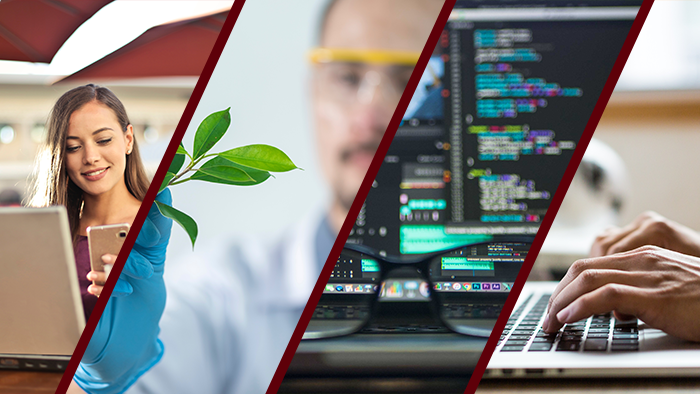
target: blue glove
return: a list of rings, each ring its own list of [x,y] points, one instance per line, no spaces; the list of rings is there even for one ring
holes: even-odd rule
[[[159,329],[159,322],[165,306],[166,293],[163,278],[163,272],[166,250],[170,236],[172,220],[161,215],[157,207],[153,204],[131,251],[111,297],[98,324],[74,377],[74,381],[84,390],[89,393],[122,393],[144,373],[159,361],[163,353],[163,343],[158,339]],[[166,189],[157,196],[156,200],[168,205],[172,204],[171,192]]]

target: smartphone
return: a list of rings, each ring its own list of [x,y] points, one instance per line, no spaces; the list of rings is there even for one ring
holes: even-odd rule
[[[101,257],[105,254],[109,254],[118,255],[129,231],[130,225],[126,223],[118,224],[98,226],[92,226],[87,228],[88,244],[91,267],[93,271],[101,272],[105,272],[105,267]],[[106,283],[98,281],[93,281],[94,284],[103,286]]]

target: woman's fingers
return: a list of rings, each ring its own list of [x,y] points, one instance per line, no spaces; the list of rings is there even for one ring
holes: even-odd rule
[[[624,237],[608,247],[607,254],[613,254],[633,250],[646,245],[653,244],[653,241],[650,241],[647,226],[640,226],[640,227],[631,232]]]
[[[597,314],[603,314],[615,310],[622,314],[635,316],[643,312],[644,306],[646,304],[645,289],[633,286],[614,283],[609,283],[591,292],[582,295],[557,313],[555,318],[560,322],[566,324],[575,322]]]
[[[96,282],[102,283],[106,282],[108,275],[106,272],[92,271],[90,271],[87,275],[87,279]]]
[[[610,246],[624,237],[629,232],[633,231],[633,229],[629,229],[630,225],[625,228],[611,227],[606,230],[595,238],[589,253],[591,257],[598,257],[602,256],[607,255],[607,251]]]
[[[104,272],[96,271],[90,271],[87,275],[87,279],[93,281],[93,284],[88,287],[87,292],[99,297],[103,289],[103,285],[99,285],[96,283],[105,283],[107,280],[113,264],[116,259],[116,256],[111,254],[106,254],[101,257],[104,264]]]
[[[571,284],[580,274],[589,270],[629,270],[630,263],[628,260],[629,253],[623,253],[623,254],[578,260],[573,263],[565,275],[556,287],[549,301],[548,310],[551,309],[552,301],[557,298],[557,297],[562,290]]]
[[[633,250],[613,255],[575,261],[558,285],[550,298],[548,306],[548,313],[542,326],[546,331],[551,332],[558,330],[563,322],[555,318],[558,312],[575,299],[584,293],[586,286],[591,290],[616,281],[626,284],[637,285],[652,285],[655,276],[650,274],[658,269],[657,263],[659,254],[663,253],[661,248],[647,246]],[[567,290],[566,302],[559,298],[561,293],[582,275],[584,275],[583,279],[579,280],[578,284],[572,288]],[[611,278],[607,278],[603,275],[599,275],[603,271],[611,271],[618,272]],[[552,311],[554,301],[557,300],[557,311]],[[634,277],[628,276],[634,273]]]
[[[648,234],[645,234],[650,226],[650,224],[661,222],[664,218],[654,212],[649,211],[641,214],[634,221],[622,228],[615,228],[609,229],[595,239],[590,252],[591,257],[596,257],[608,255],[618,252],[629,250],[646,245],[642,240],[648,238]],[[623,246],[628,242],[629,246]]]
[[[101,256],[101,259],[104,264],[109,264],[111,265],[115,263],[117,256],[113,254],[105,254]]]
[[[653,327],[680,338],[700,342],[700,322],[697,318],[700,313],[700,260],[696,257],[653,246],[645,246],[634,250],[603,257],[581,260],[574,263],[556,289],[549,302],[548,313],[543,322],[543,329],[548,332],[556,332],[564,325],[585,319],[593,315],[607,313],[613,311],[617,320],[629,320],[636,317]]]
[[[548,315],[543,323],[543,328],[548,332],[555,332],[559,330],[565,322],[558,319],[557,317],[560,312],[581,297],[611,284],[618,285],[624,285],[636,287],[644,287],[652,284],[653,279],[646,275],[634,272],[611,269],[590,269],[582,272],[572,281],[566,286],[562,288],[558,294],[552,296],[550,300]]]
[[[92,294],[99,297],[103,289],[103,286],[93,284],[88,287],[88,293]]]

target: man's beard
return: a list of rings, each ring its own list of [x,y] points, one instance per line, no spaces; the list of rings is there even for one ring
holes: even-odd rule
[[[373,142],[362,143],[362,144],[349,147],[343,149],[340,154],[340,160],[342,164],[347,164],[350,159],[354,154],[359,153],[366,153],[371,155],[375,154],[379,146],[379,141],[371,141]]]
[[[336,178],[338,183],[336,185],[336,197],[343,208],[347,211],[349,211],[360,187],[359,183],[354,191],[348,190],[347,180],[343,178],[340,173]],[[344,165],[348,165],[349,162],[354,154],[363,153],[373,155],[375,155],[379,145],[379,141],[373,141],[346,148],[341,151],[340,158],[340,162]]]

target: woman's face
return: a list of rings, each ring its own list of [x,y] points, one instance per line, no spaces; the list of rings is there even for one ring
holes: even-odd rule
[[[116,186],[124,184],[124,176],[126,164],[126,154],[133,148],[133,127],[129,125],[126,132],[122,131],[116,116],[110,108],[97,101],[91,101],[71,114],[66,141],[66,166],[69,178],[87,194],[95,196],[111,191]]]

